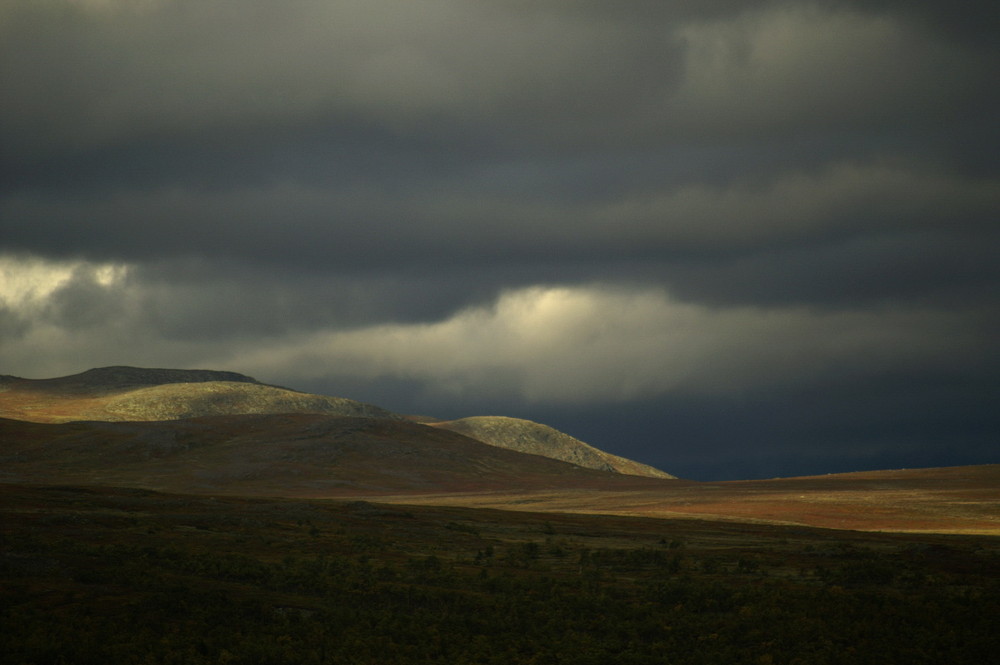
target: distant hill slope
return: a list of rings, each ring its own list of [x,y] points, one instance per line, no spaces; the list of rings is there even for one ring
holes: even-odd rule
[[[218,415],[285,413],[304,413],[396,419],[401,417],[385,409],[351,399],[310,394],[261,383],[250,377],[237,373],[206,370],[179,370],[110,367],[91,370],[68,377],[35,380],[12,377],[0,377],[0,416],[36,422],[69,422],[81,420],[118,421],[155,421]]]
[[[169,384],[138,389],[112,398],[104,406],[108,412],[122,417],[115,419],[135,421],[162,420],[221,415],[292,413],[311,413],[344,416],[396,419],[401,417],[379,407],[345,398],[317,395],[257,384],[212,381],[203,383],[181,384]]]
[[[192,493],[322,497],[479,491],[550,490],[591,487],[618,489],[663,482],[582,468],[571,464],[494,447],[447,430],[431,428],[408,421],[306,414],[212,416],[164,422],[85,422],[42,424],[0,418],[0,482],[123,486]]]
[[[604,452],[566,434],[546,425],[523,419],[495,416],[477,416],[448,421],[426,423],[433,427],[454,431],[497,447],[558,459],[583,467],[623,474],[661,478],[675,478],[673,476],[650,466]]]
[[[230,371],[145,368],[125,366],[111,366],[91,369],[81,373],[64,377],[41,379],[27,379],[5,375],[0,377],[0,390],[14,388],[56,394],[84,394],[92,396],[121,392],[141,387],[167,384],[213,382],[223,381],[259,384],[257,380],[245,375]]]
[[[674,478],[669,474],[640,463],[607,453],[545,425],[515,418],[475,417],[443,422],[427,416],[404,417],[377,406],[345,398],[305,393],[263,383],[239,373],[208,370],[155,369],[116,366],[92,369],[72,376],[48,379],[28,379],[0,375],[0,417],[42,423],[64,423],[78,421],[162,421],[211,416],[298,413],[408,421],[455,432],[493,446],[568,462],[582,467],[622,474],[660,478]]]

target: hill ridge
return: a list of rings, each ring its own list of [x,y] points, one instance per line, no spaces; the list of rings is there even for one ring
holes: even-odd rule
[[[307,393],[265,383],[240,373],[214,370],[181,370],[118,365],[92,369],[66,377],[46,379],[23,379],[16,377],[0,377],[0,417],[43,423],[62,423],[76,421],[165,421],[208,416],[298,413],[361,417],[395,421],[404,420],[435,430],[450,430],[477,441],[496,447],[571,463],[579,467],[624,475],[660,478],[675,478],[661,470],[605,452],[548,426],[521,419],[501,417],[475,417],[451,421],[403,416],[378,406],[346,398]]]
[[[181,383],[198,383],[222,381],[265,385],[252,377],[232,371],[197,369],[145,368],[123,365],[116,365],[89,369],[76,374],[53,378],[31,379],[7,375],[0,376],[1,382],[17,385],[22,388],[56,392],[61,391],[73,393],[101,391],[120,392],[139,387]]]
[[[495,446],[526,453],[540,455],[569,462],[582,467],[631,475],[674,479],[674,476],[653,467],[606,452],[577,439],[548,425],[525,419],[503,416],[473,416],[448,421],[428,422],[429,426],[454,431]]]

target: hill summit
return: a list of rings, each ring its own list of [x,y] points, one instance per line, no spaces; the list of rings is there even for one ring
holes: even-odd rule
[[[73,393],[114,393],[140,387],[168,384],[213,382],[221,381],[258,384],[257,379],[235,372],[198,369],[190,370],[180,369],[142,368],[127,366],[110,366],[90,369],[78,374],[63,377],[33,380],[10,376],[0,376],[0,386],[15,386],[38,391]]]

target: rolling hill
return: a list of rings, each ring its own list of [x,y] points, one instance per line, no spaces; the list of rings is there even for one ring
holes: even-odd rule
[[[404,417],[377,406],[345,398],[305,393],[263,383],[242,374],[209,370],[152,369],[118,366],[92,369],[76,375],[49,379],[28,379],[0,375],[0,417],[43,423],[64,423],[85,420],[117,422],[160,421],[213,416],[292,413],[399,420]],[[565,461],[583,467],[630,475],[669,478],[673,477],[652,467],[606,453],[549,427],[516,419],[473,418],[430,425],[454,431],[490,445]]]
[[[555,429],[532,421],[492,416],[443,421],[428,417],[404,417],[381,408],[349,399],[297,392],[230,372],[110,367],[58,379],[37,380],[0,376],[0,483],[133,487],[192,494],[326,498],[364,497],[390,503],[443,505],[555,513],[589,513],[812,526],[846,530],[1000,534],[1000,465],[909,470],[733,482],[695,482],[676,479],[661,471],[603,452]]]
[[[0,418],[0,482],[103,485],[205,494],[322,497],[474,491],[478,492],[550,490],[589,487],[633,487],[635,481],[650,483],[664,482],[588,469],[557,460],[491,446],[457,433],[401,420],[293,413],[199,417],[162,422],[110,422],[36,423]]]
[[[310,394],[262,383],[242,374],[208,370],[147,369],[130,367],[108,367],[95,369],[67,377],[34,380],[7,376],[0,377],[0,416],[35,422],[69,422],[81,420],[120,421],[156,421],[219,415],[285,413],[318,413],[330,415],[399,419],[395,414],[376,406],[344,398]]]
[[[482,416],[427,423],[431,426],[460,433],[488,444],[516,451],[543,455],[568,462],[582,467],[630,475],[664,478],[675,478],[673,476],[647,465],[602,451],[546,425],[523,419],[494,416]]]

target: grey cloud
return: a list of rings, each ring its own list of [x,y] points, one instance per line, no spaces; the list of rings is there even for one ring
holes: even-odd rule
[[[919,24],[932,33],[946,35],[960,42],[971,43],[986,48],[996,48],[996,36],[1000,26],[1000,12],[995,3],[985,0],[971,0],[963,3],[959,11],[954,8],[932,0],[831,0],[832,4],[846,5],[866,11],[901,15]]]
[[[196,128],[234,122],[242,126],[302,121],[318,115],[362,113],[404,130],[419,126],[441,111],[460,121],[467,114],[485,119],[528,108],[532,114],[546,111],[554,100],[591,100],[595,90],[606,90],[605,101],[615,100],[622,83],[635,78],[615,62],[633,62],[634,36],[612,23],[591,21],[577,15],[502,3],[474,4],[441,1],[419,4],[384,2],[321,2],[257,3],[251,8],[216,2],[161,2],[147,12],[120,10],[88,11],[84,5],[17,3],[7,13],[5,82],[13,88],[19,103],[5,116],[6,137],[12,145],[71,140],[74,145],[99,145],[150,132],[178,134]],[[582,114],[595,106],[579,105]]]
[[[991,339],[977,312],[899,308],[818,312],[802,308],[707,307],[681,302],[661,292],[599,288],[533,288],[508,292],[488,307],[471,307],[438,322],[417,324],[389,324],[346,331],[324,331],[292,338],[264,348],[238,350],[241,360],[258,375],[290,370],[309,380],[334,374],[347,376],[417,378],[430,390],[457,396],[514,394],[534,403],[571,403],[626,402],[647,395],[721,395],[841,382],[917,366],[922,370],[949,367],[955,371],[975,372]]]
[[[812,304],[816,306],[877,306],[882,303],[903,301],[941,306],[967,306],[991,301],[1000,277],[995,248],[1000,242],[997,232],[974,234],[953,234],[944,229],[937,232],[872,234],[800,245],[791,245],[709,261],[682,259],[647,269],[654,277],[672,285],[682,299],[725,305],[746,301],[766,305]]]
[[[770,182],[724,186],[699,185],[618,191],[588,198],[571,193],[560,199],[516,195],[520,190],[491,189],[490,180],[387,193],[371,186],[346,187],[290,184],[234,190],[170,189],[123,191],[103,199],[53,201],[39,196],[11,197],[1,208],[5,218],[22,222],[7,233],[8,242],[31,246],[42,235],[49,250],[140,257],[188,253],[221,256],[273,265],[309,263],[329,273],[348,270],[400,274],[476,265],[483,275],[512,259],[549,265],[554,278],[572,279],[575,265],[597,260],[649,262],[713,256],[718,260],[742,254],[745,267],[756,257],[790,247],[878,245],[880,238],[898,238],[901,247],[916,247],[926,264],[954,264],[954,251],[983,254],[992,236],[992,213],[1000,207],[1000,190],[993,183],[964,180],[956,174],[877,165],[840,165],[818,173],[789,173]],[[819,266],[828,270],[837,253],[823,249]],[[866,259],[840,252],[843,266]]]
[[[939,120],[942,110],[983,91],[996,62],[913,32],[890,16],[855,14],[811,4],[775,3],[727,14],[709,6],[700,13],[673,7],[650,16],[648,7],[617,2],[615,11],[593,12],[569,6],[534,7],[519,3],[472,4],[443,1],[419,4],[383,2],[295,2],[237,7],[218,2],[160,2],[148,11],[87,11],[82,5],[15,3],[7,12],[3,80],[18,101],[4,112],[4,142],[17,155],[39,150],[94,147],[165,135],[178,139],[203,131],[299,126],[321,119],[335,123],[360,116],[409,135],[433,129],[442,119],[506,141],[564,145],[644,145],[651,141],[675,140],[690,132],[776,131],[792,123],[817,129],[878,119],[879,125],[926,116],[922,124]]]
[[[996,375],[993,358],[1000,259],[1000,124],[998,12],[993,2],[934,3],[921,0],[593,1],[559,3],[355,0],[229,3],[216,0],[14,0],[0,5],[0,175],[0,293],[20,293],[0,306],[0,371],[50,377],[102,364],[209,366],[261,374],[263,379],[379,402],[381,396],[462,416],[490,404],[560,426],[576,436],[631,427],[637,445],[664,467],[687,446],[722,453],[745,439],[760,465],[810,466],[902,450],[909,436],[915,458],[931,460],[950,427],[971,460],[991,422],[980,398]],[[566,349],[509,340],[496,309],[506,294],[559,290],[596,297],[628,325],[618,329],[595,314],[565,333]],[[365,343],[388,332],[468,352],[464,365],[436,348],[455,370],[446,376],[417,370],[390,344],[397,371],[385,373]],[[592,400],[583,409],[544,398],[563,387],[524,366],[525,357],[550,366],[584,393],[610,375],[620,386],[616,407],[649,423],[641,433]],[[657,381],[654,370],[672,367],[664,312],[680,312],[699,335],[681,340],[699,397]],[[340,369],[314,376],[299,355],[307,341],[355,344],[332,354]],[[707,389],[726,382],[729,371],[744,393]],[[647,351],[649,360],[622,359],[628,348]],[[690,456],[691,468],[713,469],[711,460]],[[925,415],[939,399],[941,426]],[[467,323],[474,312],[490,325]]]
[[[392,322],[421,322],[441,320],[458,308],[488,299],[503,280],[496,277],[491,288],[463,273],[455,275],[444,272],[433,276],[375,271],[317,271],[313,269],[297,271],[262,264],[248,265],[242,262],[191,259],[136,266],[132,280],[142,295],[139,301],[143,318],[161,334],[174,339],[201,342],[228,339],[234,331],[260,345],[279,343],[283,336],[308,333],[318,330],[347,330],[374,324]]]
[[[844,224],[882,225],[886,216],[939,215],[941,207],[979,205],[978,216],[990,215],[995,199],[995,151],[969,138],[955,154],[954,125],[991,127],[997,100],[989,92],[995,60],[919,33],[890,13],[850,13],[838,4],[763,3],[735,11],[726,3],[709,3],[703,11],[624,3],[617,9],[431,3],[418,11],[408,4],[294,2],[253,12],[213,3],[151,3],[148,11],[84,9],[86,5],[14,4],[9,13],[5,79],[18,102],[5,107],[2,222],[9,247],[28,250],[169,256],[198,248],[235,257],[309,253],[288,239],[296,234],[328,236],[328,244],[359,248],[352,256],[385,256],[387,262],[406,260],[393,246],[456,246],[491,256],[529,251],[588,253],[591,242],[630,255],[632,245],[704,250],[705,241],[753,245],[783,225],[802,235]],[[987,171],[982,182],[962,182],[951,174],[976,162]],[[854,183],[819,182],[855,170]],[[443,92],[428,80],[443,77],[456,84]],[[877,165],[887,158],[903,165],[891,174]],[[464,238],[471,234],[487,238],[466,248]]]
[[[60,264],[51,264],[26,257],[0,255],[0,310],[7,325],[3,338],[8,340],[23,338],[40,328],[85,329],[103,327],[121,316],[126,310],[127,291],[124,284],[127,271],[118,266],[90,264],[78,261]]]
[[[127,310],[126,290],[122,284],[107,285],[101,284],[92,272],[84,269],[78,269],[68,282],[52,293],[47,301],[43,318],[49,324],[60,328],[78,331],[106,327],[108,323],[121,319]]]
[[[28,332],[32,326],[31,320],[7,306],[0,306],[0,339],[9,340],[15,340],[23,338]]]

